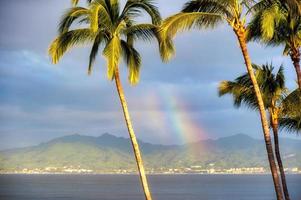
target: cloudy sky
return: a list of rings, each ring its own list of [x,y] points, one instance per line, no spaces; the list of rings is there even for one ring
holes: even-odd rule
[[[77,133],[87,135],[98,136],[106,132],[119,136],[127,137],[127,132],[114,83],[106,79],[106,71],[103,57],[99,55],[92,76],[87,76],[87,69],[89,46],[80,49],[76,49],[66,54],[58,65],[52,65],[47,54],[47,49],[51,41],[56,36],[58,20],[62,14],[70,5],[70,0],[53,0],[49,1],[29,0],[1,1],[0,12],[0,143],[1,149],[31,145],[40,143],[56,137]],[[143,65],[141,73],[141,82],[135,87],[129,86],[127,79],[127,71],[123,63],[120,65],[124,87],[136,133],[139,138],[145,141],[164,144],[179,143],[200,139],[215,138],[242,133],[258,138],[262,137],[258,115],[250,110],[233,108],[232,102],[230,97],[219,98],[217,94],[217,86],[220,80],[231,80],[245,71],[243,60],[233,33],[229,27],[222,25],[215,30],[197,31],[179,34],[175,40],[177,52],[176,57],[167,64],[163,64],[160,60],[156,42],[152,43],[138,43],[137,47],[143,57]],[[276,66],[284,64],[288,87],[292,89],[296,86],[293,68],[289,60],[281,55],[281,48],[267,48],[252,42],[249,46],[252,60],[258,64],[264,64],[271,61]],[[162,16],[166,17],[180,10],[183,1],[173,0],[172,4],[165,0],[157,0]]]

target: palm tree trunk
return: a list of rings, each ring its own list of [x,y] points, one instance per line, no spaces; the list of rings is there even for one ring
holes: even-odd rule
[[[300,50],[296,48],[294,49],[292,49],[292,53],[290,54],[291,58],[291,59],[293,62],[294,67],[296,71],[297,76],[297,80],[299,88],[300,90],[301,88],[301,76],[300,61]]]
[[[282,162],[279,145],[278,130],[278,120],[271,116],[271,123],[274,136],[274,139],[275,153],[278,165],[281,177],[282,184],[282,188],[284,193],[285,200],[290,200],[289,194],[286,181],[286,178]]]
[[[123,112],[126,123],[131,141],[136,160],[137,166],[139,171],[140,179],[144,191],[145,199],[148,200],[152,200],[152,199],[148,185],[147,178],[145,172],[141,155],[138,143],[133,129],[130,117],[128,110],[127,104],[123,90],[120,79],[118,68],[115,72],[114,77],[115,75],[115,81],[120,100],[123,110]]]
[[[262,127],[266,146],[266,149],[268,157],[270,168],[272,174],[277,200],[283,200],[283,197],[278,173],[273,152],[273,148],[272,146],[268,123],[264,105],[261,93],[254,73],[249,55],[247,48],[246,39],[245,40],[246,31],[244,26],[239,27],[235,29],[236,28],[233,29],[238,39],[239,43],[244,59],[246,67],[254,88],[258,104],[260,113]]]

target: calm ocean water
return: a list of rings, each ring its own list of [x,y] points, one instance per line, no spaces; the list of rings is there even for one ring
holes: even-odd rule
[[[139,182],[138,176],[132,175],[0,175],[0,199],[3,200],[100,200],[143,200],[144,198]],[[268,175],[151,175],[149,178],[154,200],[275,200],[271,177]],[[301,175],[288,175],[288,184],[292,200],[301,200]]]

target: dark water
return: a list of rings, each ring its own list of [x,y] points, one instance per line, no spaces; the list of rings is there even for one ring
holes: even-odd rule
[[[0,199],[3,200],[100,200],[143,200],[144,196],[140,187],[138,177],[134,175],[0,175]],[[271,176],[267,175],[151,175],[149,178],[154,200],[275,200]],[[301,175],[288,175],[288,184],[292,200],[301,200]]]

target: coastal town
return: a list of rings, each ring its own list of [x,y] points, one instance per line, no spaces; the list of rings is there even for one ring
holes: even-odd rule
[[[269,174],[268,168],[260,167],[253,167],[231,168],[220,169],[210,168],[202,168],[202,166],[189,166],[191,167],[179,168],[162,168],[154,169],[154,168],[147,170],[147,174]],[[136,169],[125,169],[103,170],[95,170],[83,168],[80,166],[65,166],[63,167],[56,167],[34,168],[32,169],[26,168],[15,170],[4,170],[0,169],[0,174],[134,174],[137,172]],[[301,168],[296,167],[292,168],[286,168],[284,169],[287,174],[301,174]]]

